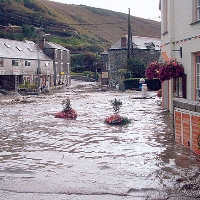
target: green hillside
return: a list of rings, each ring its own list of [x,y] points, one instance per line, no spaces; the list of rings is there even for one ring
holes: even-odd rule
[[[114,43],[120,39],[120,37],[127,33],[128,15],[121,13],[108,10],[91,7],[83,5],[74,5],[66,4],[45,0],[0,0],[0,26],[7,26],[8,24],[20,26],[27,26],[32,26],[43,32],[51,35],[46,39],[58,43],[73,51],[102,51],[110,47]],[[132,34],[135,35],[160,38],[160,22],[140,18],[131,16],[131,20]],[[22,35],[21,40],[28,36]],[[37,35],[32,34],[32,38]],[[2,33],[0,37],[4,36]]]

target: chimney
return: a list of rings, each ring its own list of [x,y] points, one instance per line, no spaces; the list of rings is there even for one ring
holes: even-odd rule
[[[121,37],[121,48],[127,48],[127,37],[124,35],[125,36]]]
[[[39,48],[42,48],[40,49],[44,50],[46,43],[45,39],[43,38],[39,40]]]

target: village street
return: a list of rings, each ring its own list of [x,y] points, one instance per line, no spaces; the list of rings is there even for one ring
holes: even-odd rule
[[[36,96],[16,96],[12,98],[2,97],[0,99],[0,200],[72,200],[140,200],[151,199],[190,200],[200,197],[199,183],[200,179],[200,158],[188,149],[174,142],[173,116],[161,108],[161,100],[156,96],[156,92],[149,92],[150,98],[145,99],[137,98],[141,96],[141,91],[128,91],[124,92],[112,91],[95,91],[91,89],[95,83],[83,83],[74,81],[70,87],[58,92]],[[105,124],[104,119],[114,113],[110,101],[119,98],[123,103],[120,114],[129,118],[132,122],[125,126],[114,126]],[[62,101],[68,97],[70,98],[72,108],[77,111],[78,117],[74,120],[55,118],[54,114],[62,110]]]

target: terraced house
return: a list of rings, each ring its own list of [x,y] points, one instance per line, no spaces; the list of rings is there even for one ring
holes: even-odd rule
[[[162,54],[166,61],[171,59],[175,59],[183,65],[185,75],[182,77],[170,79],[169,81],[164,81],[162,85],[162,90],[163,108],[168,109],[172,113],[174,113],[175,119],[175,123],[176,141],[181,143],[190,148],[196,153],[200,154],[200,31],[200,0],[160,0],[161,18],[161,27],[162,41],[161,48]]]
[[[70,83],[70,55],[69,51],[60,45],[46,42],[46,43],[39,41],[39,45],[38,45],[31,41],[19,41],[11,40],[0,38],[0,89],[11,90],[17,90],[20,84],[25,84],[25,83],[38,85],[36,86],[41,87],[42,84],[46,86],[46,81],[50,82],[50,87],[58,85],[59,80]],[[65,54],[62,52],[66,52]]]

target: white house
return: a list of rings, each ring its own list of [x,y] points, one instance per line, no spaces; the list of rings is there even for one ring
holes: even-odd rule
[[[186,99],[193,101],[197,101],[200,100],[200,30],[200,0],[160,0],[161,18],[161,37],[162,41],[161,48],[161,52],[165,60],[170,59],[176,58],[183,65],[186,76]],[[162,86],[163,90],[163,107],[170,110],[170,112],[173,112],[173,97],[183,97],[182,85],[184,81],[180,80],[171,80],[169,81],[165,81]]]
[[[161,50],[164,60],[174,59],[176,58],[178,62],[181,62],[184,68],[185,77],[178,78],[165,81],[162,85],[162,90],[163,108],[167,109],[174,114],[175,136],[175,141],[189,148],[194,152],[200,155],[200,0],[160,0],[161,18],[161,30],[162,38]]]
[[[17,90],[19,84],[24,84],[26,81],[30,84],[36,84],[39,86],[40,83],[44,83],[48,79],[50,82],[50,84],[53,84],[53,77],[54,73],[53,68],[53,60],[42,51],[34,42],[30,41],[19,41],[0,38],[0,88],[8,90]]]

